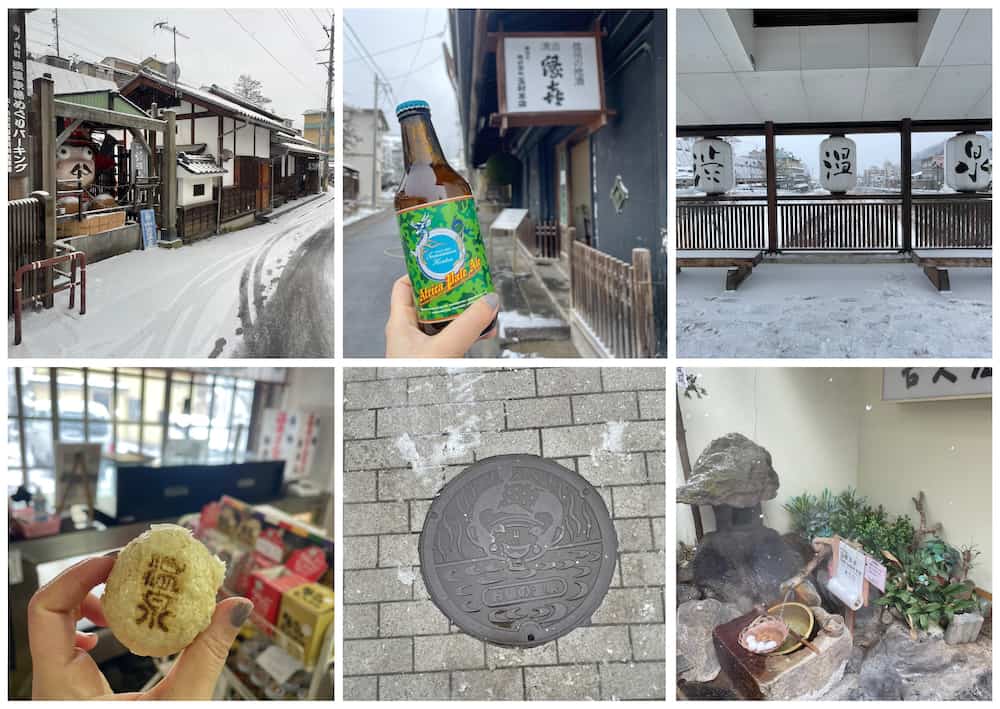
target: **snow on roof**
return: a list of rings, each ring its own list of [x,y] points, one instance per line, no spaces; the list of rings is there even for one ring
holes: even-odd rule
[[[314,146],[302,143],[294,142],[282,142],[277,144],[286,149],[290,152],[313,155],[322,156],[326,154],[326,152]]]
[[[179,91],[202,102],[215,106],[224,110],[244,117],[257,124],[283,132],[292,132],[289,128],[282,123],[274,120],[260,113],[247,108],[213,93],[208,88],[197,88],[179,81],[172,83],[164,80],[159,76],[143,68],[138,75],[163,86],[165,90],[172,90],[175,84]]]
[[[50,74],[54,82],[54,91],[56,95],[67,93],[74,93],[92,91],[101,91],[105,90],[117,92],[119,88],[114,81],[94,77],[29,59],[26,63],[29,90],[34,79],[41,78],[45,73]]]
[[[184,152],[177,153],[177,161],[178,167],[182,168],[190,174],[200,176],[221,175],[227,172],[224,167],[216,165],[214,157],[207,154],[201,155]]]

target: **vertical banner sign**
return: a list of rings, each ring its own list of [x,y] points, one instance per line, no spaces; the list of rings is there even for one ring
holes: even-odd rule
[[[27,144],[27,104],[28,98],[26,68],[27,53],[26,48],[25,13],[24,9],[8,9],[8,126],[9,136],[8,147],[8,173],[17,176],[27,176],[29,164],[29,152]]]
[[[157,230],[154,211],[153,209],[142,209],[140,212],[140,224],[143,242],[143,248],[147,249],[156,245],[157,239]]]

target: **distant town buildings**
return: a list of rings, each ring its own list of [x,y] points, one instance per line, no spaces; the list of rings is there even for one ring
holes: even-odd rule
[[[362,203],[371,203],[373,183],[376,189],[381,190],[383,165],[383,143],[381,136],[387,133],[389,127],[383,112],[379,109],[377,114],[373,114],[373,109],[345,105],[343,109],[344,150],[344,163],[357,173],[358,187],[357,200]]]

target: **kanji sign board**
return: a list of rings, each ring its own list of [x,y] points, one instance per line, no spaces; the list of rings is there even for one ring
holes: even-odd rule
[[[587,36],[556,35],[549,37],[527,36],[503,36],[504,83],[507,114],[561,112],[598,112],[602,110],[601,73],[598,59],[597,36]]]

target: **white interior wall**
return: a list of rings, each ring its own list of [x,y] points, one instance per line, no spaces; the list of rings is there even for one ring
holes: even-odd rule
[[[862,370],[864,390],[873,407],[865,416],[865,424],[861,430],[858,491],[895,514],[909,514],[917,527],[919,519],[911,499],[921,490],[925,491],[928,522],[943,524],[943,538],[954,547],[974,543],[981,552],[971,575],[979,587],[992,590],[992,551],[991,398],[901,403],[881,401],[882,369]]]
[[[320,419],[320,435],[311,477],[317,484],[329,491],[333,491],[334,449],[335,432],[334,425],[334,372],[333,368],[313,367],[298,367],[289,369],[282,405],[286,410],[296,410],[305,413],[316,413]]]

